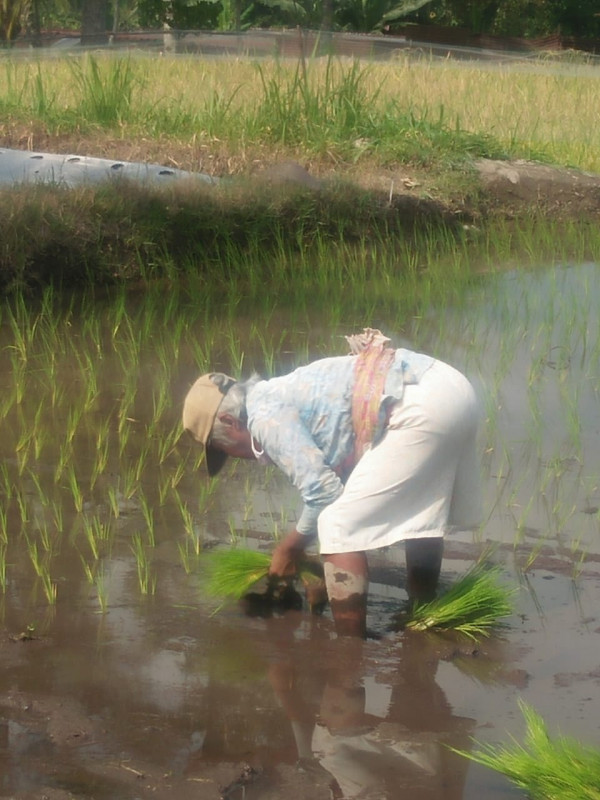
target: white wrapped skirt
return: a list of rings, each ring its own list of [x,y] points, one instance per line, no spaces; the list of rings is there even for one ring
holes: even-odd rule
[[[394,404],[385,433],[376,445],[365,453],[352,472],[340,497],[321,512],[318,522],[320,553],[329,554],[370,550],[413,538],[442,537],[450,526],[469,528],[478,524],[481,519],[479,458],[477,452],[477,434],[480,412],[475,392],[469,381],[455,368],[436,360],[417,383],[405,386],[402,400]]]

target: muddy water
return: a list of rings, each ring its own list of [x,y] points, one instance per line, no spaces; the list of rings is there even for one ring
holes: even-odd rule
[[[481,442],[486,520],[479,532],[454,531],[448,536],[442,583],[451,584],[491,543],[507,584],[518,588],[515,613],[501,632],[477,644],[450,636],[405,634],[393,630],[393,617],[405,602],[402,546],[373,556],[369,617],[372,638],[364,642],[336,639],[329,614],[314,618],[305,611],[263,618],[246,616],[235,606],[218,611],[203,590],[202,550],[236,541],[264,549],[295,520],[297,497],[275,471],[247,463],[232,464],[209,491],[198,470],[195,450],[182,438],[166,454],[159,448],[177,421],[184,391],[199,370],[194,341],[210,339],[206,321],[196,318],[183,298],[174,317],[145,316],[139,300],[128,308],[137,335],[128,333],[109,303],[60,317],[52,330],[43,314],[26,348],[21,350],[6,313],[1,322],[2,393],[15,399],[3,406],[0,544],[3,567],[0,632],[0,796],[20,798],[376,798],[502,798],[523,796],[503,778],[472,764],[447,748],[470,749],[473,740],[496,741],[523,734],[519,698],[533,705],[554,729],[596,745],[600,738],[597,718],[600,568],[599,309],[597,266],[584,265],[528,275],[508,274],[473,291],[459,307],[435,311],[403,333],[410,344],[453,362],[473,379],[485,408]],[[284,355],[274,361],[275,370],[326,352],[340,352],[339,331],[272,314],[264,325]],[[218,368],[229,368],[244,350],[244,368],[269,368],[269,358],[246,322],[214,321],[211,353]],[[368,321],[388,330],[385,319]],[[165,384],[169,403],[160,405]]]

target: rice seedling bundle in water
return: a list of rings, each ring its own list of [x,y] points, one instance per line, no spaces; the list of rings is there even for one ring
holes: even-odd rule
[[[500,568],[487,568],[477,565],[470,570],[445,593],[432,601],[415,605],[404,623],[405,629],[416,631],[435,629],[455,630],[473,639],[483,636],[489,636],[493,628],[497,627],[501,619],[511,614],[513,609],[512,600],[515,590],[503,587],[499,581]]]
[[[204,563],[206,571],[206,579],[205,588],[208,595],[215,598],[220,598],[223,602],[240,600],[260,581],[268,577],[271,560],[270,554],[243,548],[234,548],[229,550],[216,550],[204,556]],[[318,564],[307,560],[299,564],[299,577],[305,585],[320,580],[318,573]]]
[[[271,558],[269,554],[240,548],[235,548],[230,550],[219,550],[206,555],[204,559],[207,579],[206,584],[206,591],[210,596],[227,600],[239,600],[257,583],[268,575]]]
[[[508,746],[486,744],[480,745],[481,749],[472,753],[459,750],[454,751],[469,759],[503,774],[515,785],[525,790],[533,800],[600,800],[600,750],[585,746],[572,738],[560,736],[551,740],[543,719],[527,704],[519,702],[526,724],[526,732],[523,746],[516,741]]]

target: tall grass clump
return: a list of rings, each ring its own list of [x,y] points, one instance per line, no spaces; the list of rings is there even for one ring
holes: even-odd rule
[[[543,718],[522,700],[519,704],[525,720],[526,728],[524,743],[520,744],[516,741],[506,746],[487,744],[480,745],[480,749],[474,752],[455,751],[475,762],[492,769],[504,775],[514,784],[525,791],[532,800],[600,800],[600,751],[582,744],[573,738],[562,736],[551,738]]]
[[[349,66],[330,57],[323,68],[320,62],[301,59],[292,73],[278,65],[274,69],[259,65],[257,69],[260,77],[263,95],[252,117],[248,116],[248,126],[255,137],[285,146],[300,146],[315,153],[335,152],[342,157],[357,161],[370,156],[385,161],[400,159],[430,164],[435,155],[445,157],[451,152],[455,161],[469,156],[503,157],[506,149],[488,133],[474,133],[463,129],[458,121],[447,122],[442,107],[434,112],[402,107],[392,97],[384,96],[382,82],[374,77],[373,69],[356,60]]]
[[[349,69],[340,68],[333,59],[329,58],[323,74],[301,58],[291,76],[282,68],[268,69],[261,65],[257,66],[263,91],[262,101],[256,110],[253,126],[259,134],[270,136],[273,141],[286,145],[311,142],[313,146],[352,136],[371,133],[370,123],[374,115],[379,88],[368,88],[369,70],[361,67],[356,60]]]
[[[124,119],[128,119],[134,90],[143,91],[139,71],[135,70],[129,58],[113,58],[100,60],[92,55],[86,55],[83,59],[70,62],[70,66],[81,97],[78,112],[83,120],[105,126],[117,124]]]

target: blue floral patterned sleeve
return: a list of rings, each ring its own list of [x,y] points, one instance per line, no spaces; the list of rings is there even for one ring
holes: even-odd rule
[[[339,497],[343,490],[343,484],[336,471],[353,452],[354,440],[351,413],[352,400],[354,356],[341,356],[316,361],[287,375],[260,382],[251,389],[247,399],[248,427],[254,439],[271,461],[283,471],[300,493],[304,506],[296,527],[299,533],[306,535],[316,535],[318,517],[322,509]],[[404,382],[415,382],[432,361],[430,357],[399,350],[386,384],[385,395],[401,399]]]

